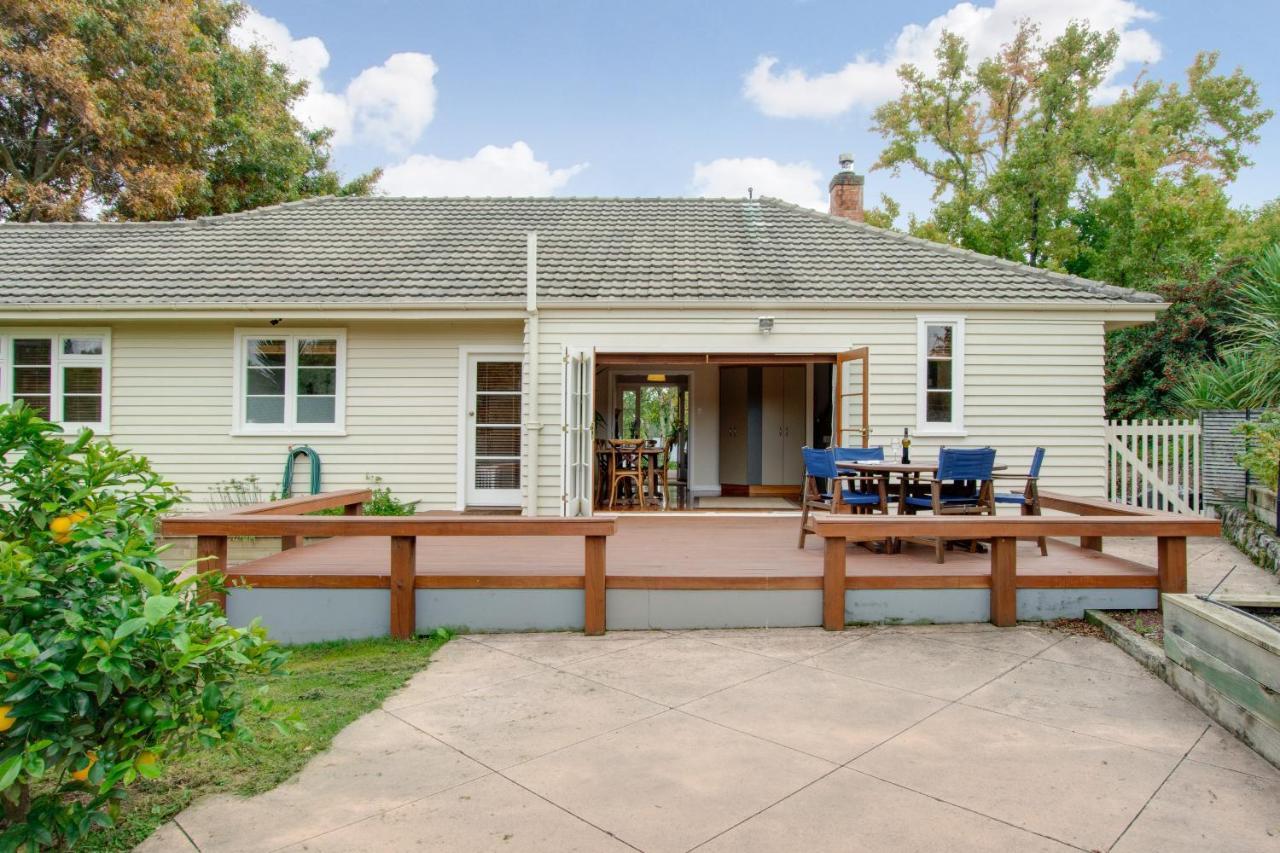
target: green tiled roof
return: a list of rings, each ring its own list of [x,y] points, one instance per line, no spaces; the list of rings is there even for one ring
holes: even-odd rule
[[[279,304],[412,304],[518,302],[525,296],[525,232],[537,231],[539,297],[543,300],[689,300],[837,302],[895,301],[1152,303],[1157,297],[954,249],[768,199],[636,198],[342,198],[326,197],[223,216],[167,223],[0,224],[0,304],[53,306]]]

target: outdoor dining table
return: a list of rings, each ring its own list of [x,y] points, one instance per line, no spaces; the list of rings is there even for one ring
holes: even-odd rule
[[[882,475],[885,479],[886,491],[892,487],[891,478],[894,474],[900,475],[899,487],[898,514],[906,514],[906,498],[911,492],[911,487],[917,485],[922,474],[936,476],[939,462],[935,459],[924,461],[905,463],[890,460],[836,461],[836,469],[842,471],[853,471],[858,473]],[[1007,466],[998,464],[993,466],[992,471],[1006,470]],[[894,540],[890,550],[896,552],[900,544]]]
[[[887,486],[891,485],[890,481],[893,474],[900,474],[899,500],[898,513],[905,514],[905,500],[909,492],[909,486],[919,482],[920,475],[925,474],[935,476],[938,469],[938,461],[936,460],[905,463],[890,460],[836,461],[837,470],[852,471],[865,474],[876,474],[885,476]],[[1008,469],[1006,465],[993,465],[992,471],[1000,471]]]

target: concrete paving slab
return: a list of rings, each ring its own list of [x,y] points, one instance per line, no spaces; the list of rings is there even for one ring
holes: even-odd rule
[[[682,637],[670,637],[643,644],[619,652],[564,666],[564,670],[668,706],[676,706],[786,665],[785,661]]]
[[[394,712],[399,718],[492,768],[505,768],[660,712],[666,707],[565,672],[549,671],[460,695],[420,704]]]
[[[1066,853],[1074,848],[848,769],[840,769],[697,849],[701,853],[793,853],[797,851],[841,851],[845,853],[933,853],[944,849],[950,853],[988,853],[992,851],[1018,851],[1022,853]]]
[[[1267,779],[1280,780],[1280,770],[1272,765],[1226,730],[1215,723],[1211,723],[1209,728],[1188,756],[1190,760]]]
[[[1137,676],[1146,673],[1145,669],[1135,660],[1117,646],[1105,640],[1088,636],[1069,636],[1037,655],[1039,659],[1052,661],[1127,675]]]
[[[675,711],[670,711],[511,769],[505,775],[623,841],[649,853],[684,853],[835,769],[835,765]]]
[[[1180,758],[1195,745],[1207,728],[1203,713],[1169,689],[1166,684],[1145,672],[1126,675],[1034,658],[962,699],[962,703],[1139,747],[1161,751]]]
[[[947,700],[957,699],[1024,661],[1025,657],[950,643],[924,635],[882,632],[814,657],[807,664],[838,673]]]
[[[615,839],[504,778],[490,775],[287,848],[292,853],[387,853],[409,850],[434,851],[465,851],[469,853],[612,853],[631,850]]]
[[[1236,853],[1274,853],[1280,846],[1280,782],[1188,761],[1178,767],[1112,849],[1116,853],[1136,853],[1150,851],[1165,853],[1202,853],[1206,851],[1232,851]]]
[[[1087,849],[1104,849],[1116,839],[1177,763],[1178,758],[955,704],[851,763],[852,768],[1048,837]]]
[[[769,628],[765,629],[719,629],[687,631],[683,636],[737,649],[789,661],[803,660],[874,633],[875,629],[847,629],[842,632],[829,632],[813,628]]]
[[[972,647],[1002,652],[1027,657],[1036,655],[1063,639],[1063,635],[1041,628],[1021,626],[990,630],[934,632],[930,638]],[[911,629],[894,629],[907,632]]]
[[[645,632],[647,636],[628,638],[614,638],[609,633],[601,637],[572,636],[556,638],[534,638],[511,641],[495,641],[481,636],[477,641],[507,653],[523,657],[548,666],[557,667],[599,656],[609,654],[663,637],[668,636],[664,633]]]
[[[792,666],[759,677],[682,706],[682,711],[841,764],[873,747],[946,705],[943,701],[815,668]]]
[[[223,795],[205,800],[181,813],[177,821],[202,852],[272,850],[329,831],[487,774],[488,769],[380,709],[364,716],[339,733],[330,750],[317,756],[294,778],[273,790],[249,799]]]
[[[427,701],[490,686],[537,672],[545,671],[547,667],[528,659],[462,637],[445,644],[434,654],[429,668],[411,678],[401,689],[387,699],[383,707],[389,710],[404,708]]]

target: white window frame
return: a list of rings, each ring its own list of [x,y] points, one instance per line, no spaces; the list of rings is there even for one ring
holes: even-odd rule
[[[916,436],[931,436],[963,437],[967,434],[964,426],[965,318],[958,316],[917,316],[917,413]],[[931,325],[947,325],[952,327],[952,421],[945,423],[927,421],[927,353],[928,337],[927,328]]]
[[[64,432],[71,433],[87,428],[100,435],[110,435],[111,369],[112,340],[110,328],[40,327],[10,327],[0,329],[0,400],[10,404],[14,402],[13,362],[13,340],[18,339],[47,339],[51,341],[51,421],[59,426]],[[97,422],[66,421],[62,419],[64,403],[63,394],[63,367],[100,367],[102,371],[102,419]],[[63,355],[63,341],[71,338],[91,338],[102,338],[104,352],[100,355]]]
[[[234,332],[232,436],[283,435],[299,437],[316,436],[346,436],[346,364],[347,342],[345,329],[262,327],[258,328],[237,328]],[[245,402],[246,342],[252,339],[285,339],[287,343],[285,373],[285,419],[283,424],[261,424],[247,423],[245,419]],[[313,338],[337,340],[335,403],[335,422],[331,424],[296,423],[297,392],[297,365],[296,340]]]

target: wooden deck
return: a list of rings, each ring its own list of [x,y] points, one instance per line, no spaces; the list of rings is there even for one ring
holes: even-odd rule
[[[617,533],[609,538],[606,586],[617,589],[821,589],[823,574],[823,539],[813,536],[804,550],[795,547],[799,518],[787,516],[674,514],[621,516],[617,521]],[[416,539],[416,588],[583,588],[584,562],[581,539],[512,536],[478,537],[424,536]],[[389,586],[390,539],[378,537],[336,537],[248,562],[231,569],[231,575],[259,588],[383,588]],[[853,544],[848,550],[846,589],[989,589],[991,560],[989,554],[948,551],[945,564],[936,564],[931,547],[907,544],[901,554],[880,556]],[[1017,586],[1021,588],[1155,588],[1159,583],[1154,565],[1144,565],[1083,548],[1069,541],[1051,540],[1049,557],[1041,557],[1034,541],[1018,543]]]

